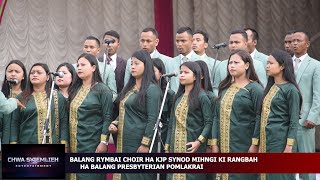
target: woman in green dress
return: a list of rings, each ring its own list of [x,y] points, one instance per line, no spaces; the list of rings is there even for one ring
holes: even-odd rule
[[[42,144],[43,138],[44,125],[47,113],[47,106],[49,99],[52,79],[49,73],[49,69],[47,65],[42,63],[35,63],[31,68],[29,72],[29,76],[27,84],[25,90],[20,94],[16,97],[25,105],[25,108],[18,108],[14,111],[12,115],[11,132],[10,143],[29,144]],[[67,145],[68,139],[68,133],[67,114],[65,110],[65,100],[63,96],[59,93],[56,90],[53,94],[51,105],[51,116],[49,116],[49,144],[57,144],[61,143]]]
[[[169,124],[167,139],[165,148],[166,152],[175,153],[200,153],[206,152],[207,139],[211,131],[212,125],[212,117],[210,101],[205,91],[201,89],[201,67],[195,62],[184,62],[180,67],[180,85],[174,100],[174,106]],[[176,173],[172,174],[168,174],[168,179],[206,179],[206,174],[181,174]]]
[[[136,52],[132,55],[131,68],[131,74],[128,82],[120,93],[116,102],[119,102],[119,118],[109,127],[112,132],[118,135],[116,150],[117,153],[148,153],[154,132],[154,128],[160,108],[161,98],[161,91],[156,81],[152,61],[150,55],[144,49]],[[151,180],[156,178],[155,174],[128,174],[125,173],[121,174],[113,174],[113,180],[127,179],[137,180],[135,179],[147,180]]]
[[[265,153],[292,153],[295,142],[302,99],[299,88],[296,82],[294,72],[291,56],[287,52],[276,49],[269,56],[267,65],[268,83],[264,92],[261,115],[260,130],[260,152]],[[261,180],[269,179],[272,180],[282,180],[289,179],[287,180],[295,179],[295,174],[261,174]]]
[[[25,89],[27,80],[27,72],[25,67],[23,63],[19,60],[13,60],[9,62],[9,63],[6,67],[5,71],[5,75],[3,83],[2,88],[1,90],[6,98],[16,98],[19,93]],[[11,119],[12,113],[8,114],[0,113],[0,118],[1,144],[9,144],[10,142],[11,123]],[[12,83],[12,80],[18,82],[16,83]]]
[[[243,50],[237,50],[232,52],[228,61],[228,73],[226,78],[221,82],[219,86],[218,101],[215,107],[214,120],[212,132],[213,140],[213,152],[215,153],[219,152],[224,153],[246,153],[244,152],[254,153],[258,153],[259,128],[260,114],[259,112],[261,100],[263,93],[263,88],[256,74],[250,54]],[[241,180],[242,179],[249,180],[258,178],[258,174],[217,174],[217,179]]]
[[[90,54],[84,53],[79,56],[77,63],[77,76],[69,94],[70,108],[69,116],[70,150],[73,153],[107,153],[107,142],[110,134],[108,128],[112,120],[112,91],[102,82],[96,57]],[[97,180],[105,180],[106,178],[105,174],[95,174],[71,174],[69,179],[86,180],[92,179]]]

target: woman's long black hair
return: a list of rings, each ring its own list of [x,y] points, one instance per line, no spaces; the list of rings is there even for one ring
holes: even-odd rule
[[[247,51],[239,49],[240,50],[233,51],[230,55],[228,61],[228,65],[232,56],[236,54],[239,55],[244,62],[245,63],[249,63],[249,67],[246,71],[246,76],[249,80],[258,82],[261,86],[263,86],[262,85],[256,73],[255,74],[255,69],[253,63],[253,61],[250,55]],[[233,78],[230,73],[227,65],[227,77],[220,83],[219,88],[218,99],[222,98],[221,97],[221,94],[223,90],[229,88],[231,85],[233,81]]]
[[[201,70],[203,79],[202,77],[201,81],[201,85],[203,89],[207,92],[209,91],[213,92],[212,83],[211,85],[210,75],[207,64],[203,61],[201,60],[197,60],[199,61],[194,61],[200,66]]]
[[[80,58],[85,58],[91,65],[91,66],[95,65],[96,68],[92,76],[91,87],[95,87],[93,86],[97,83],[102,83],[102,79],[100,73],[98,64],[97,59],[94,55],[86,53],[84,53],[79,56],[77,61],[79,61]],[[76,95],[79,90],[83,84],[83,80],[76,76],[74,82],[70,88],[69,98],[71,102]]]
[[[285,81],[289,81],[288,82],[293,84],[297,89],[299,93],[300,103],[300,108],[301,110],[302,102],[302,98],[301,94],[300,89],[296,81],[295,77],[293,64],[291,56],[285,51],[278,49],[274,49],[271,54],[279,64],[279,65],[284,67],[283,72],[283,77]],[[265,88],[262,100],[263,100],[269,91],[272,86],[274,85],[275,81],[274,82],[274,77],[270,76],[268,78],[268,82],[266,88]]]
[[[161,74],[166,74],[166,71],[165,66],[162,60],[158,58],[154,58],[152,59],[153,61],[153,66],[157,68]],[[159,82],[160,84],[159,85],[161,89],[163,94],[164,94],[166,88],[167,82],[166,78],[164,77],[160,77],[160,82]]]
[[[34,63],[30,69],[28,76],[28,79],[25,90],[23,91],[22,92],[22,104],[26,104],[26,103],[29,99],[34,90],[33,87],[33,85],[30,80],[30,74],[33,68],[33,67],[37,66],[41,66],[45,71],[47,76],[48,75],[49,75],[49,80],[47,81],[46,82],[45,89],[47,97],[51,96],[50,95],[50,91],[52,82],[52,78],[49,74],[50,73],[49,66],[48,68],[47,64],[41,63]]]
[[[11,60],[7,66],[6,65],[5,71],[6,73],[8,67],[12,64],[16,64],[22,68],[23,72],[23,79],[21,81],[21,85],[20,87],[22,92],[25,88],[27,83],[27,72],[25,67],[23,63],[19,60],[12,60],[12,62]],[[5,97],[9,98],[10,94],[10,90],[9,83],[7,83],[7,79],[6,74],[5,72],[5,75],[1,91],[2,91],[5,96]]]
[[[155,77],[152,60],[149,53],[148,53],[144,50],[141,50],[134,52],[131,59],[134,57],[144,63],[144,71],[142,77],[142,81],[141,86],[138,93],[137,94],[136,101],[138,105],[144,105],[145,101],[145,96],[147,89],[151,83],[157,84]],[[128,82],[120,93],[115,103],[119,103],[126,95],[130,90],[132,90],[136,83],[136,80],[131,74]]]
[[[184,63],[180,66],[180,69],[183,65],[184,66],[188,68],[194,73],[195,79],[193,87],[191,91],[188,96],[188,105],[191,111],[192,110],[196,109],[200,105],[198,97],[201,90],[201,69],[199,65],[195,62],[189,61]],[[185,86],[180,84],[176,95],[174,99],[174,104],[175,104],[177,99],[182,95],[185,93]]]

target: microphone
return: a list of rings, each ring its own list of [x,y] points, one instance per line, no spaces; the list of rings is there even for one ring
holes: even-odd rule
[[[113,39],[105,39],[104,42],[109,45],[110,44],[115,42],[115,40]]]
[[[64,73],[60,71],[56,72],[51,72],[48,74],[52,74],[54,76],[60,76],[58,77],[62,78],[64,77]]]
[[[179,73],[175,71],[174,72],[161,75],[161,77],[169,77],[169,78],[173,76],[175,76],[175,77],[179,75]]]
[[[212,48],[214,49],[218,49],[223,48],[227,46],[227,43],[223,42],[224,43],[215,44]]]
[[[14,85],[16,85],[20,82],[16,79],[12,79],[14,80],[7,80],[8,83]]]

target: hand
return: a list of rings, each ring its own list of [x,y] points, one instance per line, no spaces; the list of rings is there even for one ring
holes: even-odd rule
[[[68,149],[69,148],[65,147],[65,153],[68,153]]]
[[[109,129],[109,130],[112,134],[116,134],[118,131],[117,125],[116,127],[114,124],[110,124]]]
[[[313,121],[305,120],[304,123],[304,127],[308,129],[311,129],[315,127],[315,123],[311,122]]]
[[[251,145],[248,151],[248,153],[258,153],[259,151],[259,146],[255,145]]]
[[[292,153],[292,146],[286,145],[285,150],[284,148],[284,153]]]
[[[212,153],[219,153],[219,149],[218,145],[213,145],[212,148]]]
[[[165,153],[169,153],[168,149],[167,151],[166,149]]]
[[[17,106],[24,109],[25,108],[27,108],[17,99],[16,98],[17,104]]]
[[[141,145],[140,146],[137,151],[137,153],[149,153],[149,147],[148,147]]]
[[[187,149],[187,153],[193,153],[197,152],[197,151],[201,144],[200,141],[197,140],[193,142],[189,142],[185,145],[187,146],[191,145],[191,147]]]
[[[107,151],[107,145],[101,142],[100,143],[97,147],[95,152],[98,153],[106,153]]]
[[[262,153],[261,148],[261,146],[259,146],[259,148],[258,152],[261,153]]]

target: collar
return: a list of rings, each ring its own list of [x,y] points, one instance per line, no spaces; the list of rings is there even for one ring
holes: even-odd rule
[[[302,61],[301,62],[308,56],[308,53],[307,53],[303,55],[298,58]],[[291,58],[294,60],[297,58],[295,55]]]
[[[257,49],[255,48],[254,50],[250,55],[252,58],[252,60],[257,52]]]
[[[110,57],[111,59],[111,61],[116,61],[117,57],[117,53],[116,53]],[[104,54],[104,59],[106,59],[106,54]]]
[[[189,54],[188,54],[185,56],[189,59],[187,60],[190,60],[193,53],[193,50],[191,50]],[[181,53],[180,55],[180,59],[182,59],[184,57]]]
[[[152,59],[156,51],[156,48],[151,54],[150,52],[150,56]]]

